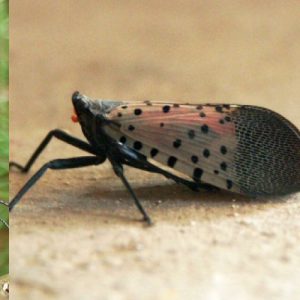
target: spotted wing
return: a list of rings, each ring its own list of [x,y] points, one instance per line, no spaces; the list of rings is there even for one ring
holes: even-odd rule
[[[267,109],[253,106],[223,105],[186,105],[150,103],[130,104],[119,106],[106,117],[119,126],[109,125],[106,129],[108,134],[137,151],[158,162],[182,173],[192,178],[196,181],[202,181],[221,188],[249,195],[259,195],[286,194],[300,190],[300,135],[299,130],[283,117],[276,113]]]
[[[138,103],[119,106],[108,114],[107,118],[114,121],[112,125],[109,125],[106,129],[107,134],[148,157],[160,163],[184,174],[192,178],[196,181],[200,181],[214,185],[223,189],[228,189],[239,192],[240,188],[235,181],[235,176],[234,155],[237,145],[235,130],[235,126],[231,118],[231,114],[237,107],[227,105],[223,106],[217,105],[186,105],[170,104],[148,103]]]

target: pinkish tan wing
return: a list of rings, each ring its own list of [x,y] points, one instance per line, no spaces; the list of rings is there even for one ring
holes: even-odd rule
[[[229,189],[233,191],[240,192],[235,172],[234,157],[237,145],[235,130],[235,126],[230,116],[237,106],[221,105],[189,105],[167,104],[153,103],[147,102],[145,103],[137,103],[125,104],[114,109],[106,117],[120,125],[120,127],[111,125],[106,127],[107,134],[148,157],[160,163],[184,174],[192,178],[196,181],[202,181],[224,189]]]
[[[106,128],[108,134],[123,143],[162,164],[180,172],[192,178],[196,181],[202,181],[221,188],[226,189],[251,196],[289,194],[300,190],[300,132],[296,127],[283,117],[275,112],[261,107],[252,106],[205,104],[207,105],[187,105],[152,103],[126,104],[114,107],[106,117],[114,122]]]

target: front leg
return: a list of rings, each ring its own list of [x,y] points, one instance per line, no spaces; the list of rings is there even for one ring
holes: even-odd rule
[[[91,154],[99,156],[99,153],[96,152],[91,145],[77,138],[70,135],[62,130],[58,129],[57,129],[50,131],[37,148],[32,155],[26,164],[23,166],[18,163],[14,162],[9,162],[9,168],[14,167],[20,170],[21,172],[26,173],[28,172],[33,164],[49,143],[52,139],[54,137],[66,143]]]

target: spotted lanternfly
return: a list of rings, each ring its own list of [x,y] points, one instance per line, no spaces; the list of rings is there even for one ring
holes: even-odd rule
[[[24,167],[16,163],[9,164],[26,173],[53,136],[93,155],[91,156],[54,160],[47,163],[28,181],[11,202],[9,206],[10,210],[19,202],[22,197],[48,169],[68,169],[101,164],[108,158],[114,171],[126,187],[146,221],[151,222],[149,218],[124,175],[123,166],[127,165],[139,169],[161,174],[194,190],[218,188],[249,196],[274,195],[293,193],[300,190],[300,134],[298,129],[281,115],[267,109],[255,106],[223,104],[204,104],[198,105],[145,102],[131,103],[125,101],[93,100],[75,91],[72,98],[75,112],[71,120],[79,123],[88,143],[71,136],[60,130],[54,130],[49,133]]]

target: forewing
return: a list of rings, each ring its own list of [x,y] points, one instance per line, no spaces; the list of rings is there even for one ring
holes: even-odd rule
[[[158,162],[190,177],[197,181],[205,182],[221,188],[239,192],[240,190],[235,174],[234,155],[237,145],[235,129],[231,116],[238,106],[208,104],[204,105],[185,105],[154,103],[147,102],[143,103],[134,103],[121,105],[112,110],[106,117],[113,122],[105,128],[107,134],[133,149]]]

